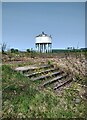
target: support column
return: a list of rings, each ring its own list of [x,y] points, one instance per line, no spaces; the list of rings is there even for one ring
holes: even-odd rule
[[[49,51],[49,43],[47,44],[48,48],[48,53]]]
[[[42,45],[42,52],[44,52],[44,42]]]
[[[43,44],[41,44],[41,52],[43,52]]]
[[[41,51],[41,43],[40,45],[40,53]]]
[[[49,51],[49,42],[47,45],[48,53]]]
[[[43,54],[44,52],[44,42],[43,44]]]
[[[49,43],[47,43],[48,53],[49,51]]]
[[[50,52],[50,43],[48,43],[48,52]]]
[[[51,42],[49,45],[49,52],[51,52]]]
[[[47,42],[46,44],[46,53],[47,51]]]
[[[44,44],[44,54],[45,52],[45,42]]]
[[[45,54],[47,50],[47,44],[45,42]]]
[[[37,53],[38,51],[38,43],[37,45]]]
[[[39,44],[37,44],[37,51],[39,51]]]
[[[40,45],[40,53],[41,51],[41,43]]]
[[[45,51],[46,45],[45,47],[46,44],[44,42],[44,52],[47,52]]]
[[[40,53],[40,42],[39,44],[39,49],[38,49]]]

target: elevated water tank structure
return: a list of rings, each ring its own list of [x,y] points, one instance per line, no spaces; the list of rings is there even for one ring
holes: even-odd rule
[[[52,51],[52,38],[50,34],[50,36],[46,34],[43,32],[41,32],[43,33],[37,36],[36,36],[35,40],[36,39],[35,45],[36,47],[36,51],[38,52],[47,53]]]

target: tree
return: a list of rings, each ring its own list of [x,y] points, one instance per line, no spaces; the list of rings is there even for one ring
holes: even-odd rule
[[[7,46],[5,42],[2,44],[2,53],[4,53],[6,49],[6,45]]]
[[[30,53],[30,49],[26,49],[28,50],[26,51]]]
[[[10,52],[11,50],[11,53],[14,53],[15,49],[14,51],[14,48],[11,48]]]
[[[11,48],[11,53],[18,53],[19,50],[17,49]]]
[[[15,52],[18,53],[20,51],[17,49],[15,49]]]

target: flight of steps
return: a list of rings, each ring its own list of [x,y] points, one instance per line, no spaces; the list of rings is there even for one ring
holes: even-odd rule
[[[72,78],[70,77],[69,76],[69,75],[57,67],[56,67],[53,65],[45,65],[41,66],[38,67],[36,66],[31,66],[19,67],[14,70],[18,71],[25,76],[30,78],[30,80],[35,81],[33,82],[39,81],[39,86],[42,87],[46,87],[50,86],[51,87],[55,90],[61,87],[62,86],[64,86],[69,83],[72,82]]]

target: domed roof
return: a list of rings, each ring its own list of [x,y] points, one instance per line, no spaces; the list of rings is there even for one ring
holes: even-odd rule
[[[47,37],[45,36],[50,37],[52,38],[50,34],[50,36],[46,34],[43,32],[41,32],[43,33],[36,36],[37,37],[42,37],[44,36]]]

